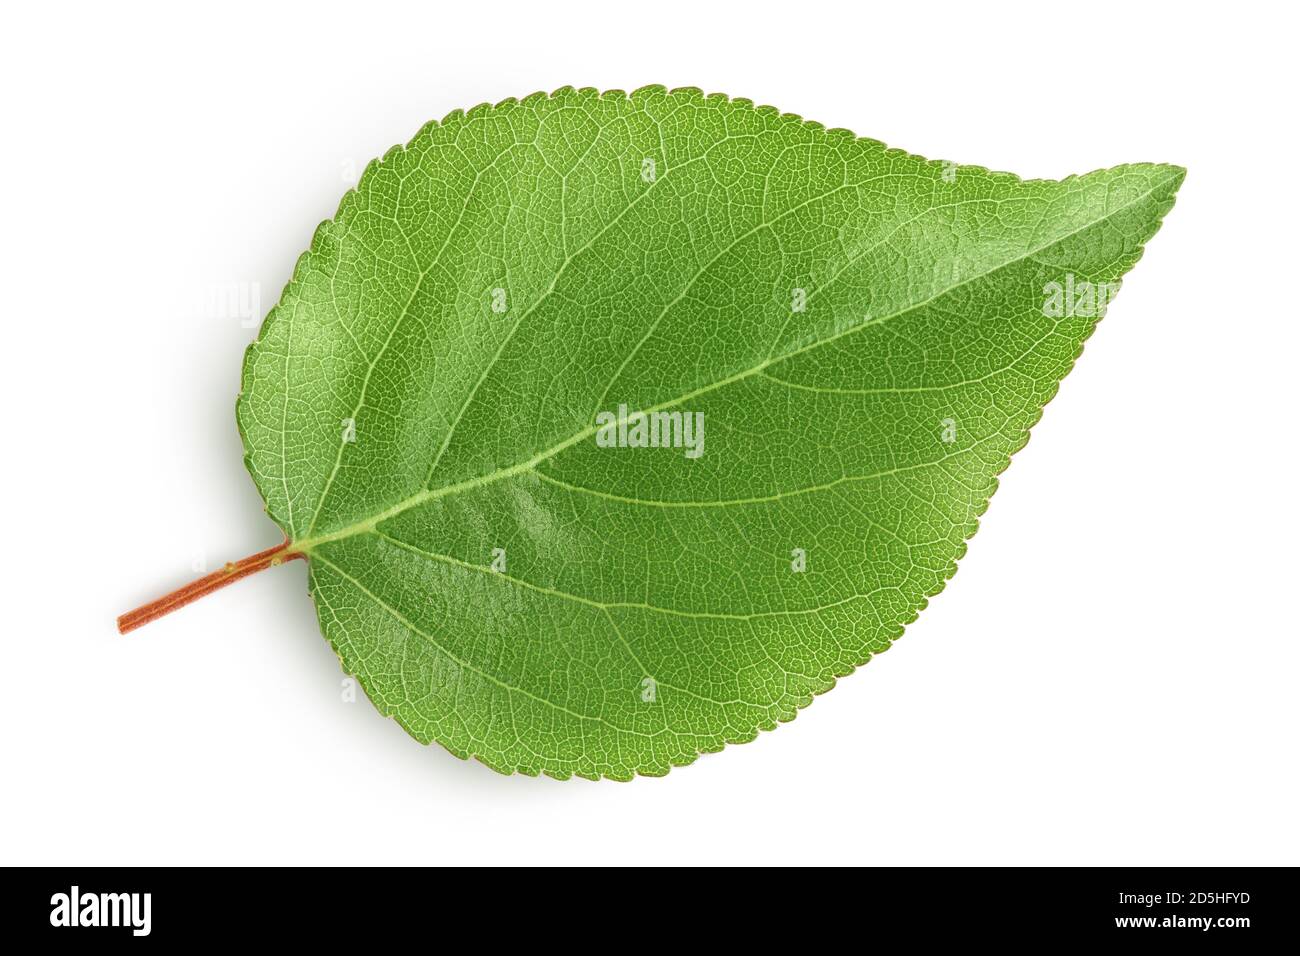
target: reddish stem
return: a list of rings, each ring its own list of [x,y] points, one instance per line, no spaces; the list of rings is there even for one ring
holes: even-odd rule
[[[247,576],[289,560],[306,557],[301,553],[288,551],[289,543],[287,539],[281,544],[227,565],[221,569],[196,580],[156,600],[120,616],[117,620],[118,632],[125,634]]]

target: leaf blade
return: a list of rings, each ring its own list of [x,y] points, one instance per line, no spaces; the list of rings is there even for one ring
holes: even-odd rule
[[[1172,204],[1183,170],[1140,164],[1047,183],[962,166],[948,183],[940,165],[742,102],[652,88],[627,97],[572,90],[451,117],[371,169],[333,223],[324,225],[246,361],[240,416],[251,470],[274,518],[311,558],[311,580],[324,632],[379,707],[415,735],[503,770],[623,778],[667,769],[776,725],[895,639],[951,574],[1003,468],[1075,359],[1097,316],[1043,316],[1042,279],[1068,271],[1096,284],[1119,280]],[[707,454],[686,462],[666,450],[597,449],[593,414],[617,402],[634,409],[703,410]],[[435,195],[420,192],[431,171],[463,162],[466,141],[483,147],[486,165]],[[352,446],[330,433],[331,417],[351,408],[360,439]],[[556,184],[518,143],[534,133],[536,150],[564,170]],[[629,178],[653,148],[662,162],[652,183]],[[483,292],[502,287],[518,311],[494,314]],[[811,545],[809,572],[790,573],[790,550]],[[961,440],[944,449],[938,424],[955,415]],[[488,568],[493,547],[509,555],[504,574]],[[785,296],[804,287],[804,311],[794,312]]]

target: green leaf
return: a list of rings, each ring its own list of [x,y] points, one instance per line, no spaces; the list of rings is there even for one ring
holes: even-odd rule
[[[504,772],[614,778],[661,773],[776,726],[895,640],[951,575],[1008,462],[1069,370],[1115,289],[1171,206],[1185,170],[1170,165],[1128,165],[1052,182],[927,160],[743,100],[651,86],[631,94],[567,89],[453,113],[373,164],[316,237],[246,357],[238,415],[248,466],[271,516],[310,565],[310,586],[324,634],[378,708],[416,737]],[[666,447],[630,447],[643,411],[681,412],[653,420]]]

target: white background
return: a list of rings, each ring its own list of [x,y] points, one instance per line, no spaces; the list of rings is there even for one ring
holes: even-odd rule
[[[0,707],[0,862],[9,863],[757,862],[1143,864],[1300,864],[1296,481],[1297,197],[1295,14],[1287,5],[1104,4],[744,4],[729,10],[698,2],[559,5],[218,4],[203,15],[169,5],[123,13],[99,7],[10,8],[3,33],[2,250],[5,532]],[[365,701],[342,703],[339,664],[317,629],[302,562],[263,573],[123,639],[114,616],[190,579],[193,560],[218,564],[279,542],[243,465],[234,414],[242,351],[254,333],[212,291],[260,283],[259,318],[273,303],[318,222],[332,215],[354,169],[453,109],[571,84],[630,90],[650,82],[729,92],[931,156],[1050,178],[1131,161],[1170,161],[1190,168],[1176,206],[1003,483],[956,578],[896,646],[779,730],[660,778],[623,784],[506,777],[415,743]]]

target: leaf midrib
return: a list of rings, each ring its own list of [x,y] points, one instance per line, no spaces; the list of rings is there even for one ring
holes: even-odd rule
[[[778,356],[770,356],[756,365],[668,400],[640,410],[637,414],[651,414],[718,390],[763,372],[770,367],[868,328],[912,313],[957,290],[1031,258],[1137,205],[1168,185],[1179,174],[1175,170],[1168,177],[1137,196],[1068,232],[984,271],[962,279],[937,291],[925,299],[906,306],[888,315],[872,318]],[[425,489],[370,517],[333,532],[292,543],[293,550],[309,555],[320,545],[372,531],[381,523],[432,500],[469,491],[531,471],[538,465],[595,434],[598,427],[593,423],[561,442],[522,462],[470,479],[433,489]]]

